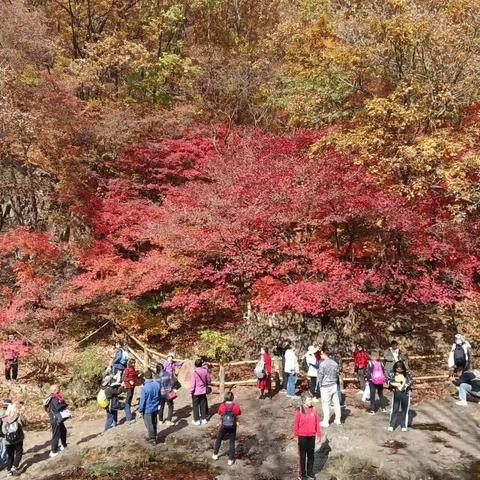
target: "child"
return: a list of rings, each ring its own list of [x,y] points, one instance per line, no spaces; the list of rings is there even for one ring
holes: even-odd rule
[[[393,389],[393,396],[392,409],[388,431],[392,432],[396,426],[396,418],[400,413],[400,423],[402,427],[402,431],[406,433],[408,426],[408,414],[410,403],[410,392],[413,381],[410,372],[408,371],[404,362],[400,360],[395,363],[391,372],[388,377],[388,383],[390,388]]]
[[[224,398],[224,402],[219,406],[218,413],[221,418],[221,425],[217,435],[214,451],[212,458],[217,461],[221,443],[225,436],[229,435],[229,456],[228,465],[233,465],[235,458],[235,446],[237,422],[237,417],[241,415],[241,410],[239,405],[233,402],[234,396],[232,392],[227,392]]]
[[[368,362],[367,369],[367,376],[370,392],[370,415],[375,415],[376,407],[375,397],[377,391],[379,396],[381,411],[386,413],[385,402],[385,398],[383,395],[384,384],[386,379],[384,365],[379,359],[380,356],[378,351],[376,351],[371,353],[371,361]]]
[[[302,393],[302,406],[296,410],[294,420],[294,436],[298,439],[299,459],[299,467],[298,480],[303,480],[307,475],[307,479],[314,479],[314,474],[313,469],[314,465],[315,443],[316,437],[320,438],[321,434],[319,416],[317,411],[313,406],[313,396],[308,392]]]

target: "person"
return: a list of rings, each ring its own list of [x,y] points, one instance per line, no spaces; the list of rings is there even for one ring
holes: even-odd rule
[[[363,394],[366,387],[366,373],[368,361],[368,353],[364,349],[363,344],[357,344],[356,349],[353,353],[354,363],[354,368],[357,378],[359,385],[360,391],[357,393]]]
[[[4,399],[0,405],[0,469],[6,466],[7,460],[7,456],[5,440],[5,435],[2,430],[3,422],[3,418],[6,414],[7,407],[13,402],[8,399]]]
[[[166,360],[163,363],[163,369],[170,377],[175,378],[176,378],[176,369],[182,367],[184,363],[184,361],[175,361],[174,359],[174,355],[173,353],[169,353]]]
[[[124,371],[128,364],[128,352],[123,346],[121,342],[116,342],[116,349],[112,363],[112,372],[114,375],[119,372],[120,374],[120,378],[123,378]]]
[[[268,352],[268,347],[262,347],[260,351],[260,360],[263,360],[264,364],[264,378],[257,378],[257,387],[260,391],[260,395],[259,399],[262,400],[266,398],[271,398],[271,384],[272,364],[272,360]],[[268,392],[265,397],[265,391]]]
[[[282,385],[280,393],[287,393],[288,374],[285,370],[285,353],[289,346],[291,342],[289,340],[285,340],[278,345],[273,352],[275,356],[281,357],[281,363],[282,381]]]
[[[472,395],[477,401],[480,405],[480,380],[473,371],[467,370],[464,371],[462,367],[458,367],[455,371],[455,377],[453,380],[453,384],[458,387],[459,393],[459,401],[456,402],[456,405],[464,407],[468,407],[467,398],[468,394]]]
[[[173,388],[173,382],[174,382],[171,371],[170,372],[166,371],[163,364],[157,364],[155,380],[160,385],[160,400],[158,416],[159,421],[168,425],[173,425],[172,419],[174,407],[174,398],[177,398]],[[163,418],[165,405],[168,406],[167,420],[164,422]]]
[[[123,377],[124,385],[124,389],[126,393],[125,404],[125,418],[127,423],[131,424],[135,422],[135,420],[132,415],[132,404],[136,383],[137,378],[136,365],[136,360],[132,358],[128,360],[127,368],[125,368]]]
[[[296,388],[297,376],[299,372],[299,368],[297,356],[291,344],[289,344],[287,349],[285,353],[285,367],[284,369],[287,374],[287,397],[294,399],[299,398],[296,395]]]
[[[383,394],[384,384],[386,380],[385,369],[383,364],[380,360],[380,355],[378,351],[373,351],[370,360],[367,365],[367,377],[370,393],[370,415],[375,415],[376,411],[376,404],[375,400],[377,392],[379,398],[381,410],[384,414],[386,411],[386,402]]]
[[[160,386],[158,382],[153,381],[153,375],[151,369],[144,372],[144,379],[145,379],[143,387],[141,391],[140,400],[138,409],[139,413],[143,415],[145,425],[148,433],[147,442],[154,444],[156,444],[157,438],[157,430],[158,410],[160,403]]]
[[[305,354],[304,359],[307,369],[307,374],[309,378],[310,382],[310,391],[314,402],[318,402],[318,398],[319,394],[317,388],[317,379],[319,363],[317,360],[317,354],[318,350],[315,346],[311,345],[307,348],[307,353]]]
[[[302,480],[306,477],[308,479],[314,479],[314,474],[313,468],[314,466],[315,444],[316,439],[321,437],[320,422],[318,412],[313,406],[313,397],[309,391],[302,394],[302,405],[295,412],[293,433],[298,442],[299,460],[298,480]]]
[[[460,334],[455,334],[455,341],[451,348],[449,355],[448,362],[448,367],[456,370],[460,368],[464,371],[471,370],[471,346],[469,342]]]
[[[5,436],[5,445],[7,457],[6,469],[9,476],[16,476],[19,472],[19,468],[23,454],[24,431],[25,419],[16,404],[13,402],[8,405],[4,416],[2,419],[2,432]]]
[[[240,404],[234,403],[234,394],[230,391],[225,394],[223,403],[219,406],[218,413],[221,418],[221,424],[217,434],[213,455],[212,456],[213,460],[218,460],[218,455],[221,445],[223,439],[228,436],[229,438],[229,454],[228,465],[233,465],[235,458],[235,448],[236,434],[238,422],[237,419],[241,414]]]
[[[387,376],[392,370],[394,364],[398,361],[403,361],[408,368],[408,362],[406,357],[399,349],[397,341],[393,340],[390,344],[390,347],[384,351],[384,366]]]
[[[211,377],[209,371],[203,363],[203,359],[197,359],[194,364],[195,368],[191,376],[190,383],[190,393],[192,397],[193,416],[193,420],[192,422],[194,425],[207,424],[208,408],[207,394],[211,389]]]
[[[45,409],[48,413],[52,432],[50,457],[54,457],[58,455],[60,451],[64,451],[67,447],[67,430],[65,424],[65,419],[60,412],[67,411],[69,407],[60,392],[57,385],[52,385],[50,388],[50,395],[44,400],[43,404]]]
[[[14,336],[12,334],[8,334],[8,339],[3,345],[3,350],[5,370],[5,377],[7,381],[16,381],[18,376],[19,357],[20,355],[17,343]]]
[[[399,423],[403,432],[406,432],[408,428],[408,416],[410,404],[410,398],[411,388],[413,381],[411,373],[408,370],[404,361],[400,360],[394,363],[392,370],[388,376],[388,382],[389,388],[393,390],[393,397],[392,406],[388,431],[393,431],[397,425]],[[397,417],[400,416],[399,422],[397,422]]]
[[[102,382],[102,387],[105,391],[106,397],[109,403],[105,410],[107,414],[104,431],[106,431],[117,426],[118,420],[118,411],[124,409],[125,405],[122,401],[124,390],[118,376],[107,375]]]
[[[323,414],[323,418],[321,424],[322,427],[328,427],[330,418],[330,402],[333,402],[335,417],[334,424],[341,425],[341,414],[340,399],[338,393],[339,370],[339,366],[334,360],[330,358],[329,353],[324,347],[321,352],[321,356],[322,360],[319,366],[317,380],[320,392]]]

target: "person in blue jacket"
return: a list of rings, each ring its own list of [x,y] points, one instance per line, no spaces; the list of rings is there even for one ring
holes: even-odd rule
[[[161,392],[159,383],[153,380],[153,375],[151,370],[147,370],[144,374],[145,381],[141,392],[138,412],[143,415],[145,425],[147,429],[148,433],[147,441],[154,444],[156,443],[157,435],[158,409],[160,404]]]
[[[123,347],[122,343],[118,342],[116,344],[116,349],[112,363],[112,370],[113,376],[119,372],[120,372],[120,376],[119,380],[122,381],[123,377],[123,373],[128,363],[128,351]]]

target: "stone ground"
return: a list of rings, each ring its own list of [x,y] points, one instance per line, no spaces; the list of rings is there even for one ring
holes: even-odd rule
[[[111,467],[128,464],[142,464],[157,460],[178,463],[193,462],[212,469],[212,478],[219,480],[284,480],[296,478],[296,445],[292,433],[292,421],[295,408],[299,403],[280,394],[269,400],[259,401],[253,388],[239,388],[234,391],[243,411],[238,429],[237,460],[233,467],[227,467],[226,443],[221,451],[222,455],[216,463],[211,458],[215,434],[220,420],[215,415],[205,427],[191,425],[191,408],[184,388],[176,403],[176,425],[159,427],[159,444],[153,448],[144,443],[145,431],[141,418],[134,425],[123,425],[103,434],[103,411],[86,418],[77,417],[69,421],[69,449],[54,459],[48,458],[50,434],[48,430],[27,432],[24,460],[25,470],[21,478],[36,480],[46,479],[80,466],[100,478]],[[449,479],[480,480],[480,405],[472,403],[466,408],[456,406],[452,397],[437,401],[423,401],[412,407],[412,427],[406,434],[398,430],[392,433],[387,431],[388,414],[379,413],[374,417],[369,416],[358,395],[352,393],[347,396],[347,408],[343,409],[343,426],[332,425],[322,431],[322,438],[317,447],[316,464],[317,480],[335,480],[354,479],[361,480],[392,479],[430,480]],[[210,398],[211,411],[216,411],[220,397],[214,394]],[[145,478],[143,474],[132,474],[131,480]]]

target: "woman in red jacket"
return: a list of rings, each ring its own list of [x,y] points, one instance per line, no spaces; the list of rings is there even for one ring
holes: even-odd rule
[[[315,442],[316,438],[320,438],[321,434],[319,416],[317,411],[313,405],[313,398],[309,391],[302,394],[302,406],[296,410],[294,420],[294,437],[298,439],[299,459],[299,465],[298,480],[302,480],[306,477],[308,479],[314,479],[314,474],[313,468],[314,466]]]
[[[257,388],[259,388],[261,392],[259,399],[271,398],[271,381],[272,365],[272,361],[270,356],[266,347],[261,348],[260,360],[263,360],[264,364],[264,368],[265,376],[262,378],[257,380]],[[265,391],[268,393],[265,395]]]
[[[124,388],[126,392],[125,409],[125,419],[127,423],[133,423],[134,421],[131,410],[132,403],[136,384],[137,374],[135,367],[136,363],[135,359],[129,359],[127,368],[125,368],[123,376]]]

